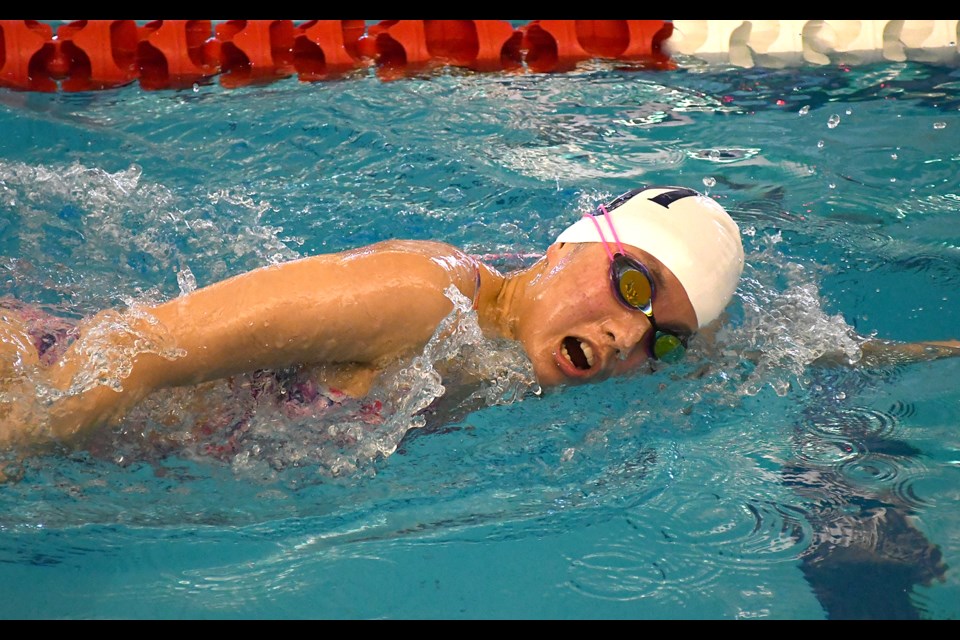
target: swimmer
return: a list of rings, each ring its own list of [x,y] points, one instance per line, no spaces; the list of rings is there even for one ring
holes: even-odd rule
[[[567,227],[534,265],[505,275],[452,246],[440,242],[392,240],[334,254],[320,255],[256,269],[153,306],[103,311],[60,337],[31,335],[29,317],[15,307],[0,308],[0,449],[47,442],[69,442],[98,428],[115,424],[147,395],[159,389],[194,385],[256,371],[310,365],[319,382],[357,398],[363,397],[386,368],[419,353],[454,306],[446,291],[451,285],[472,302],[484,335],[519,342],[529,359],[538,383],[544,388],[588,383],[631,372],[652,359],[669,363],[681,359],[692,335],[714,329],[734,294],[745,265],[738,225],[716,201],[689,188],[652,187],[628,191]],[[929,359],[960,354],[960,341],[905,344],[871,341],[863,345],[864,356],[879,360]],[[42,377],[32,388],[44,390],[44,398],[21,392],[25,371]]]

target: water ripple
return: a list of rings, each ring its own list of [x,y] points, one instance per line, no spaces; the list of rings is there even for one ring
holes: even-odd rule
[[[695,554],[685,554],[682,549],[671,547],[671,553],[665,553],[656,545],[630,547],[620,544],[612,544],[606,548],[587,554],[582,557],[569,559],[570,569],[569,587],[588,597],[623,601],[648,599],[668,605],[687,606],[700,594],[709,590],[719,578],[719,573],[710,564]]]

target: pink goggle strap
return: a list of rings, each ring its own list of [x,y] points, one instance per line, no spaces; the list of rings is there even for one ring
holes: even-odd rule
[[[610,213],[606,209],[604,205],[600,205],[599,208],[603,213],[620,254],[625,254],[622,244],[619,239],[618,235],[613,225]],[[609,244],[594,214],[590,213],[586,213],[583,217],[589,217],[595,226],[603,244],[606,252],[611,261],[614,261],[614,256],[610,249]]]

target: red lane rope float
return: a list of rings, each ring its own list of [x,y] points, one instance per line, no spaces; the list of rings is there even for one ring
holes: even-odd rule
[[[62,59],[56,59],[57,69],[65,66],[66,76],[59,86],[64,91],[70,92],[112,88],[129,84],[137,79],[136,53],[138,38],[136,21],[130,20],[82,20],[60,26],[57,31]]]
[[[597,57],[620,60],[639,60],[651,62],[655,64],[665,64],[670,62],[670,56],[663,51],[663,43],[672,35],[673,29],[672,23],[656,20],[638,20],[604,21],[593,20],[591,21],[577,21],[577,32],[586,50],[594,53]]]
[[[304,82],[340,77],[351,70],[375,64],[381,79],[392,79],[451,64],[480,72],[510,70],[553,72],[572,70],[579,62],[594,58],[640,60],[664,68],[672,63],[660,47],[673,31],[672,23],[661,21],[611,20],[558,20],[534,21],[518,28],[503,20],[388,20],[369,26],[362,20],[314,20],[295,26],[291,20],[231,20],[214,24],[207,20],[157,20],[140,27],[132,20],[83,20],[61,25],[55,37],[50,26],[39,21],[0,20],[0,87],[29,91],[86,91],[122,86],[138,79],[144,89],[183,89],[217,76],[224,87],[273,82],[296,74]]]
[[[0,85],[21,90],[44,92],[57,91],[58,85],[46,72],[47,61],[55,54],[55,46],[51,41],[53,33],[51,26],[30,20],[21,21],[11,20],[0,20]]]
[[[360,40],[364,37],[366,29],[365,20],[313,20],[296,26],[293,49],[294,66],[301,81],[315,81],[339,77],[355,69],[368,65],[370,56],[364,56],[361,51]]]
[[[478,71],[489,71],[519,69],[522,65],[521,50],[522,34],[506,21],[488,20],[387,20],[371,27],[363,46],[364,53],[378,61],[380,76],[388,79],[447,65],[463,67]]]
[[[220,43],[221,74],[220,79],[222,85],[229,88],[250,84],[264,84],[291,76],[296,70],[293,61],[294,28],[291,20],[231,20],[215,25],[216,40]]]
[[[137,56],[140,86],[148,90],[187,88],[204,81],[220,72],[219,52],[216,43],[210,40],[210,34],[214,31],[210,20],[160,20],[150,22],[140,29]]]
[[[597,58],[644,61],[660,67],[670,66],[670,56],[662,52],[662,44],[672,33],[672,23],[655,20],[537,20],[529,23],[523,27],[523,47],[527,52],[525,60],[530,69],[537,72],[556,72],[573,70],[579,62]]]

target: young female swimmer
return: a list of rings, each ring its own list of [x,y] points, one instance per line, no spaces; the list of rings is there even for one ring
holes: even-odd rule
[[[24,316],[12,309],[0,310],[0,447],[70,440],[94,428],[119,421],[132,406],[156,389],[200,383],[252,371],[311,365],[322,383],[361,398],[388,364],[419,354],[453,304],[444,292],[451,284],[472,301],[484,334],[520,342],[542,387],[592,382],[630,371],[650,358],[677,360],[692,333],[715,322],[732,298],[745,263],[738,225],[713,199],[683,187],[656,187],[631,190],[576,222],[560,234],[541,260],[523,270],[504,275],[453,247],[440,242],[392,240],[336,254],[321,255],[257,269],[148,308],[131,311],[105,310],[81,325],[79,334],[56,362],[48,363]],[[863,350],[898,358],[925,359],[960,354],[960,341],[912,344],[868,343]],[[41,376],[46,398],[17,393],[16,385],[26,372]],[[123,380],[119,387],[102,382],[112,377]]]

